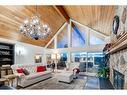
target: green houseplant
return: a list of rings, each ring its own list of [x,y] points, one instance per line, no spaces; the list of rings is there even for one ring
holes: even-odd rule
[[[105,67],[103,68],[102,68],[99,70],[97,75],[99,76],[97,77],[108,78],[109,78],[109,67]]]

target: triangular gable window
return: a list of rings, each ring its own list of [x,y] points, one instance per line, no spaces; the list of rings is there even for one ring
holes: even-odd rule
[[[91,33],[92,31],[90,33],[90,45],[101,45],[105,44],[105,40],[104,37],[98,37],[100,36],[94,33]]]
[[[65,26],[63,30],[57,35],[57,48],[67,48],[68,46],[68,33],[67,26]]]
[[[84,47],[86,43],[86,40],[85,35],[86,37],[85,30],[83,29],[79,29],[82,28],[77,25],[74,26],[77,26],[72,28],[71,37],[72,47]]]

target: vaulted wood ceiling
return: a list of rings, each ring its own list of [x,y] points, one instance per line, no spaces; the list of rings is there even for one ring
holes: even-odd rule
[[[39,40],[35,40],[27,37],[23,35],[18,32],[18,29],[20,25],[23,21],[25,18],[26,17],[32,17],[34,15],[35,11],[35,6],[0,6],[0,37],[9,39],[13,39],[19,41],[31,44],[41,46],[45,46],[54,35],[57,31],[64,23],[65,21],[53,7],[54,6],[38,6],[38,12],[41,16],[41,20],[44,22],[48,23],[51,28],[52,32],[47,38]]]
[[[81,23],[98,31],[106,35],[110,35],[112,23],[112,20],[114,16],[115,8],[114,6],[63,6],[63,8],[54,6],[38,6],[38,12],[41,16],[41,20],[49,24],[52,30],[52,32],[46,39],[36,40],[29,38],[23,35],[18,32],[18,28],[25,18],[26,17],[32,17],[35,12],[35,6],[20,6],[16,5],[18,6],[0,6],[0,37],[4,38],[11,39],[27,43],[40,46],[45,46],[55,34],[60,27],[67,21],[68,23],[68,19],[71,18]]]
[[[64,6],[64,8],[68,15],[73,19],[83,24],[84,25],[85,25],[106,35],[110,35],[110,33],[112,29],[112,21],[114,16],[115,8],[114,6]]]

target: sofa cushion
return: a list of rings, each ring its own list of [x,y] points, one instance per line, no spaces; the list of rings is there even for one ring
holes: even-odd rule
[[[37,66],[37,72],[41,72],[46,71],[46,67],[44,66]]]
[[[43,76],[47,74],[51,73],[51,71],[46,71],[42,72],[36,73],[31,73],[31,74],[26,76],[27,81],[28,80],[32,79]]]
[[[23,73],[23,68],[18,68],[17,71],[19,73]]]

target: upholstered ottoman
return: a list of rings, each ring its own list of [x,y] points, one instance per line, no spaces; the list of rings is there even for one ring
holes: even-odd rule
[[[71,82],[73,79],[73,73],[67,72],[61,72],[63,73],[59,73],[57,77],[59,82],[62,82],[71,83]]]

